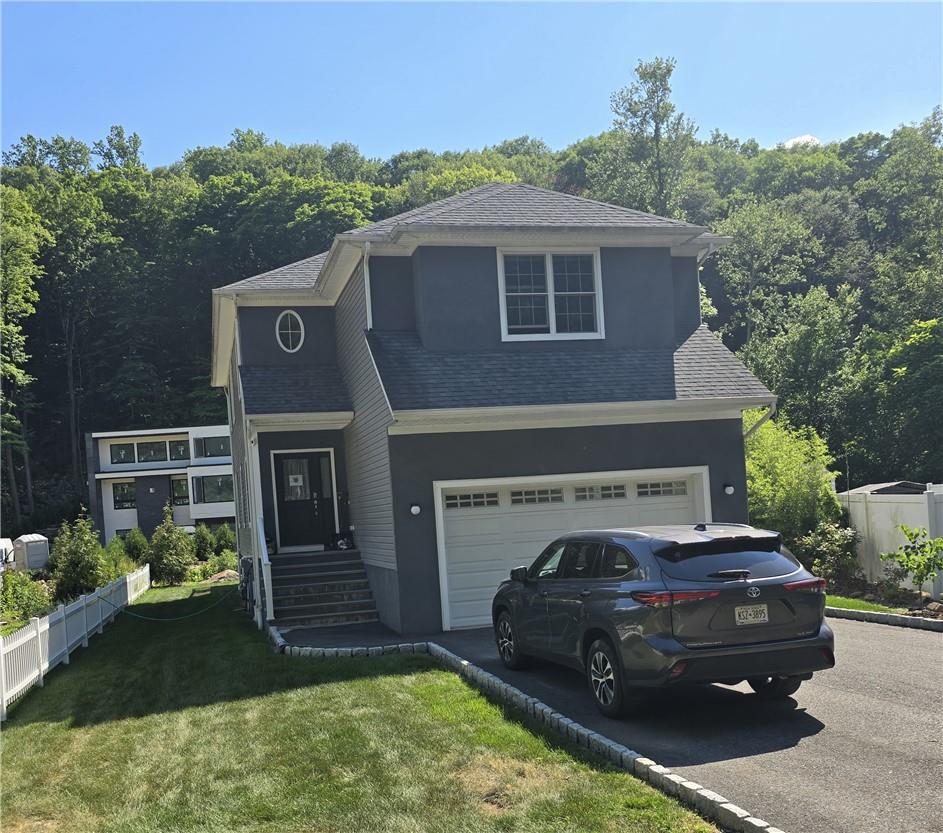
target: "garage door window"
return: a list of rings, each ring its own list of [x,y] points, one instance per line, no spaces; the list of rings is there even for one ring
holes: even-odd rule
[[[687,496],[687,482],[683,480],[678,481],[658,481],[637,483],[637,493],[638,497]]]
[[[626,497],[626,487],[624,483],[617,485],[603,485],[576,487],[575,492],[575,497],[577,502],[594,500],[623,499]]]
[[[495,507],[499,505],[498,492],[484,492],[482,493],[473,493],[449,495],[445,495],[445,509],[472,508]]]
[[[554,488],[550,489],[516,490],[511,491],[511,505],[518,505],[563,503],[563,490],[559,488]]]

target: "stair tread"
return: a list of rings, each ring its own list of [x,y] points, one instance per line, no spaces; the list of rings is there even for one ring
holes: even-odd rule
[[[316,627],[380,621],[376,611],[365,611],[345,617],[334,614],[281,618],[277,617],[275,621],[277,625],[287,625]]]
[[[328,602],[307,602],[299,604],[275,604],[276,613],[279,611],[290,611],[300,609],[313,609],[328,612],[325,608],[342,608],[336,612],[342,613],[346,610],[353,612],[359,612],[365,606],[369,606],[375,609],[375,601],[371,598],[369,599],[350,601]]]

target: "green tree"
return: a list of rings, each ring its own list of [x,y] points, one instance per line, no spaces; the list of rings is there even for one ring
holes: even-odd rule
[[[746,443],[746,465],[750,521],[755,525],[779,531],[789,543],[817,527],[820,522],[839,520],[840,507],[832,485],[834,473],[830,470],[833,460],[824,441],[810,428],[793,428],[781,416],[777,421],[769,420],[751,434]],[[748,430],[762,417],[758,411],[745,414],[744,423]]]
[[[911,576],[915,587],[919,590],[926,584],[933,581],[943,569],[943,537],[930,538],[925,528],[913,528],[902,524],[899,528],[907,541],[895,551],[880,554],[883,560],[892,561],[906,574]]]
[[[587,165],[593,194],[629,207],[650,211],[663,216],[677,216],[680,209],[687,157],[694,143],[696,130],[694,122],[678,111],[672,101],[670,80],[676,65],[674,58],[656,58],[650,62],[639,61],[635,70],[636,80],[613,94],[611,102],[614,118],[614,140],[599,157]]]
[[[64,521],[54,541],[49,562],[49,568],[55,587],[56,601],[66,601],[91,592],[109,582],[109,573],[103,550],[91,520],[82,513],[71,525]]]
[[[201,523],[196,525],[195,531],[192,539],[194,547],[195,556],[197,560],[206,562],[216,551],[217,542],[213,533],[206,524]]]
[[[186,580],[189,568],[195,563],[194,544],[189,535],[174,523],[172,507],[168,504],[164,508],[163,519],[152,535],[148,556],[152,581],[163,584],[173,585],[181,583]]]

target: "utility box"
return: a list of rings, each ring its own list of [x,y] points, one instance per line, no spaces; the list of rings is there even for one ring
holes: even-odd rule
[[[36,533],[21,535],[13,541],[15,569],[22,570],[36,570],[45,568],[49,560],[49,541],[47,537]]]
[[[11,569],[14,556],[13,540],[9,538],[0,538],[0,569],[5,569],[9,564]]]

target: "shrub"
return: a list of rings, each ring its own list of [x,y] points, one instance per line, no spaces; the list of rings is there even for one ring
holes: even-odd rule
[[[198,560],[202,562],[207,561],[216,552],[217,542],[215,537],[207,525],[203,523],[199,523],[196,528],[192,539],[195,551],[195,555]]]
[[[55,586],[55,597],[57,601],[65,601],[90,592],[107,583],[109,579],[104,553],[90,519],[84,515],[80,515],[71,526],[67,521],[63,523],[55,539],[50,557],[49,567]]]
[[[163,519],[152,535],[148,563],[150,564],[152,581],[169,585],[180,584],[188,577],[188,570],[194,562],[194,545],[189,535],[174,524],[172,507],[168,504],[164,507]]]
[[[880,554],[883,561],[891,561],[896,565],[892,572],[893,578],[899,581],[909,573],[915,586],[919,591],[925,583],[932,581],[943,568],[943,538],[929,538],[927,528],[912,528],[902,524],[899,528],[906,539],[906,543],[899,546],[897,551]]]
[[[0,615],[6,622],[25,621],[32,617],[41,615],[51,608],[53,601],[53,595],[45,583],[35,580],[26,572],[14,570],[7,570],[2,573],[2,591],[0,591]]]
[[[236,548],[236,540],[234,530],[228,523],[223,523],[216,531],[216,554],[220,555],[225,551],[230,551],[235,552]]]
[[[840,506],[832,486],[833,473],[828,469],[833,461],[822,438],[811,428],[793,428],[783,419],[764,423],[746,442],[746,458],[749,510],[752,523],[780,532],[789,544],[824,521],[837,521],[840,516]],[[760,417],[756,411],[745,415],[744,423],[749,429]]]
[[[127,553],[124,542],[120,536],[115,536],[104,549],[105,566],[110,581],[134,571],[137,565]]]
[[[859,535],[854,529],[831,522],[820,522],[814,530],[797,538],[793,546],[793,551],[806,568],[833,584],[841,586],[860,580],[862,576],[856,552]]]
[[[148,563],[149,559],[149,544],[146,537],[140,529],[136,527],[128,532],[124,537],[123,543],[127,555],[135,562],[140,565]]]
[[[238,558],[235,552],[229,548],[219,553],[209,560],[206,567],[207,577],[226,570],[238,570]]]

